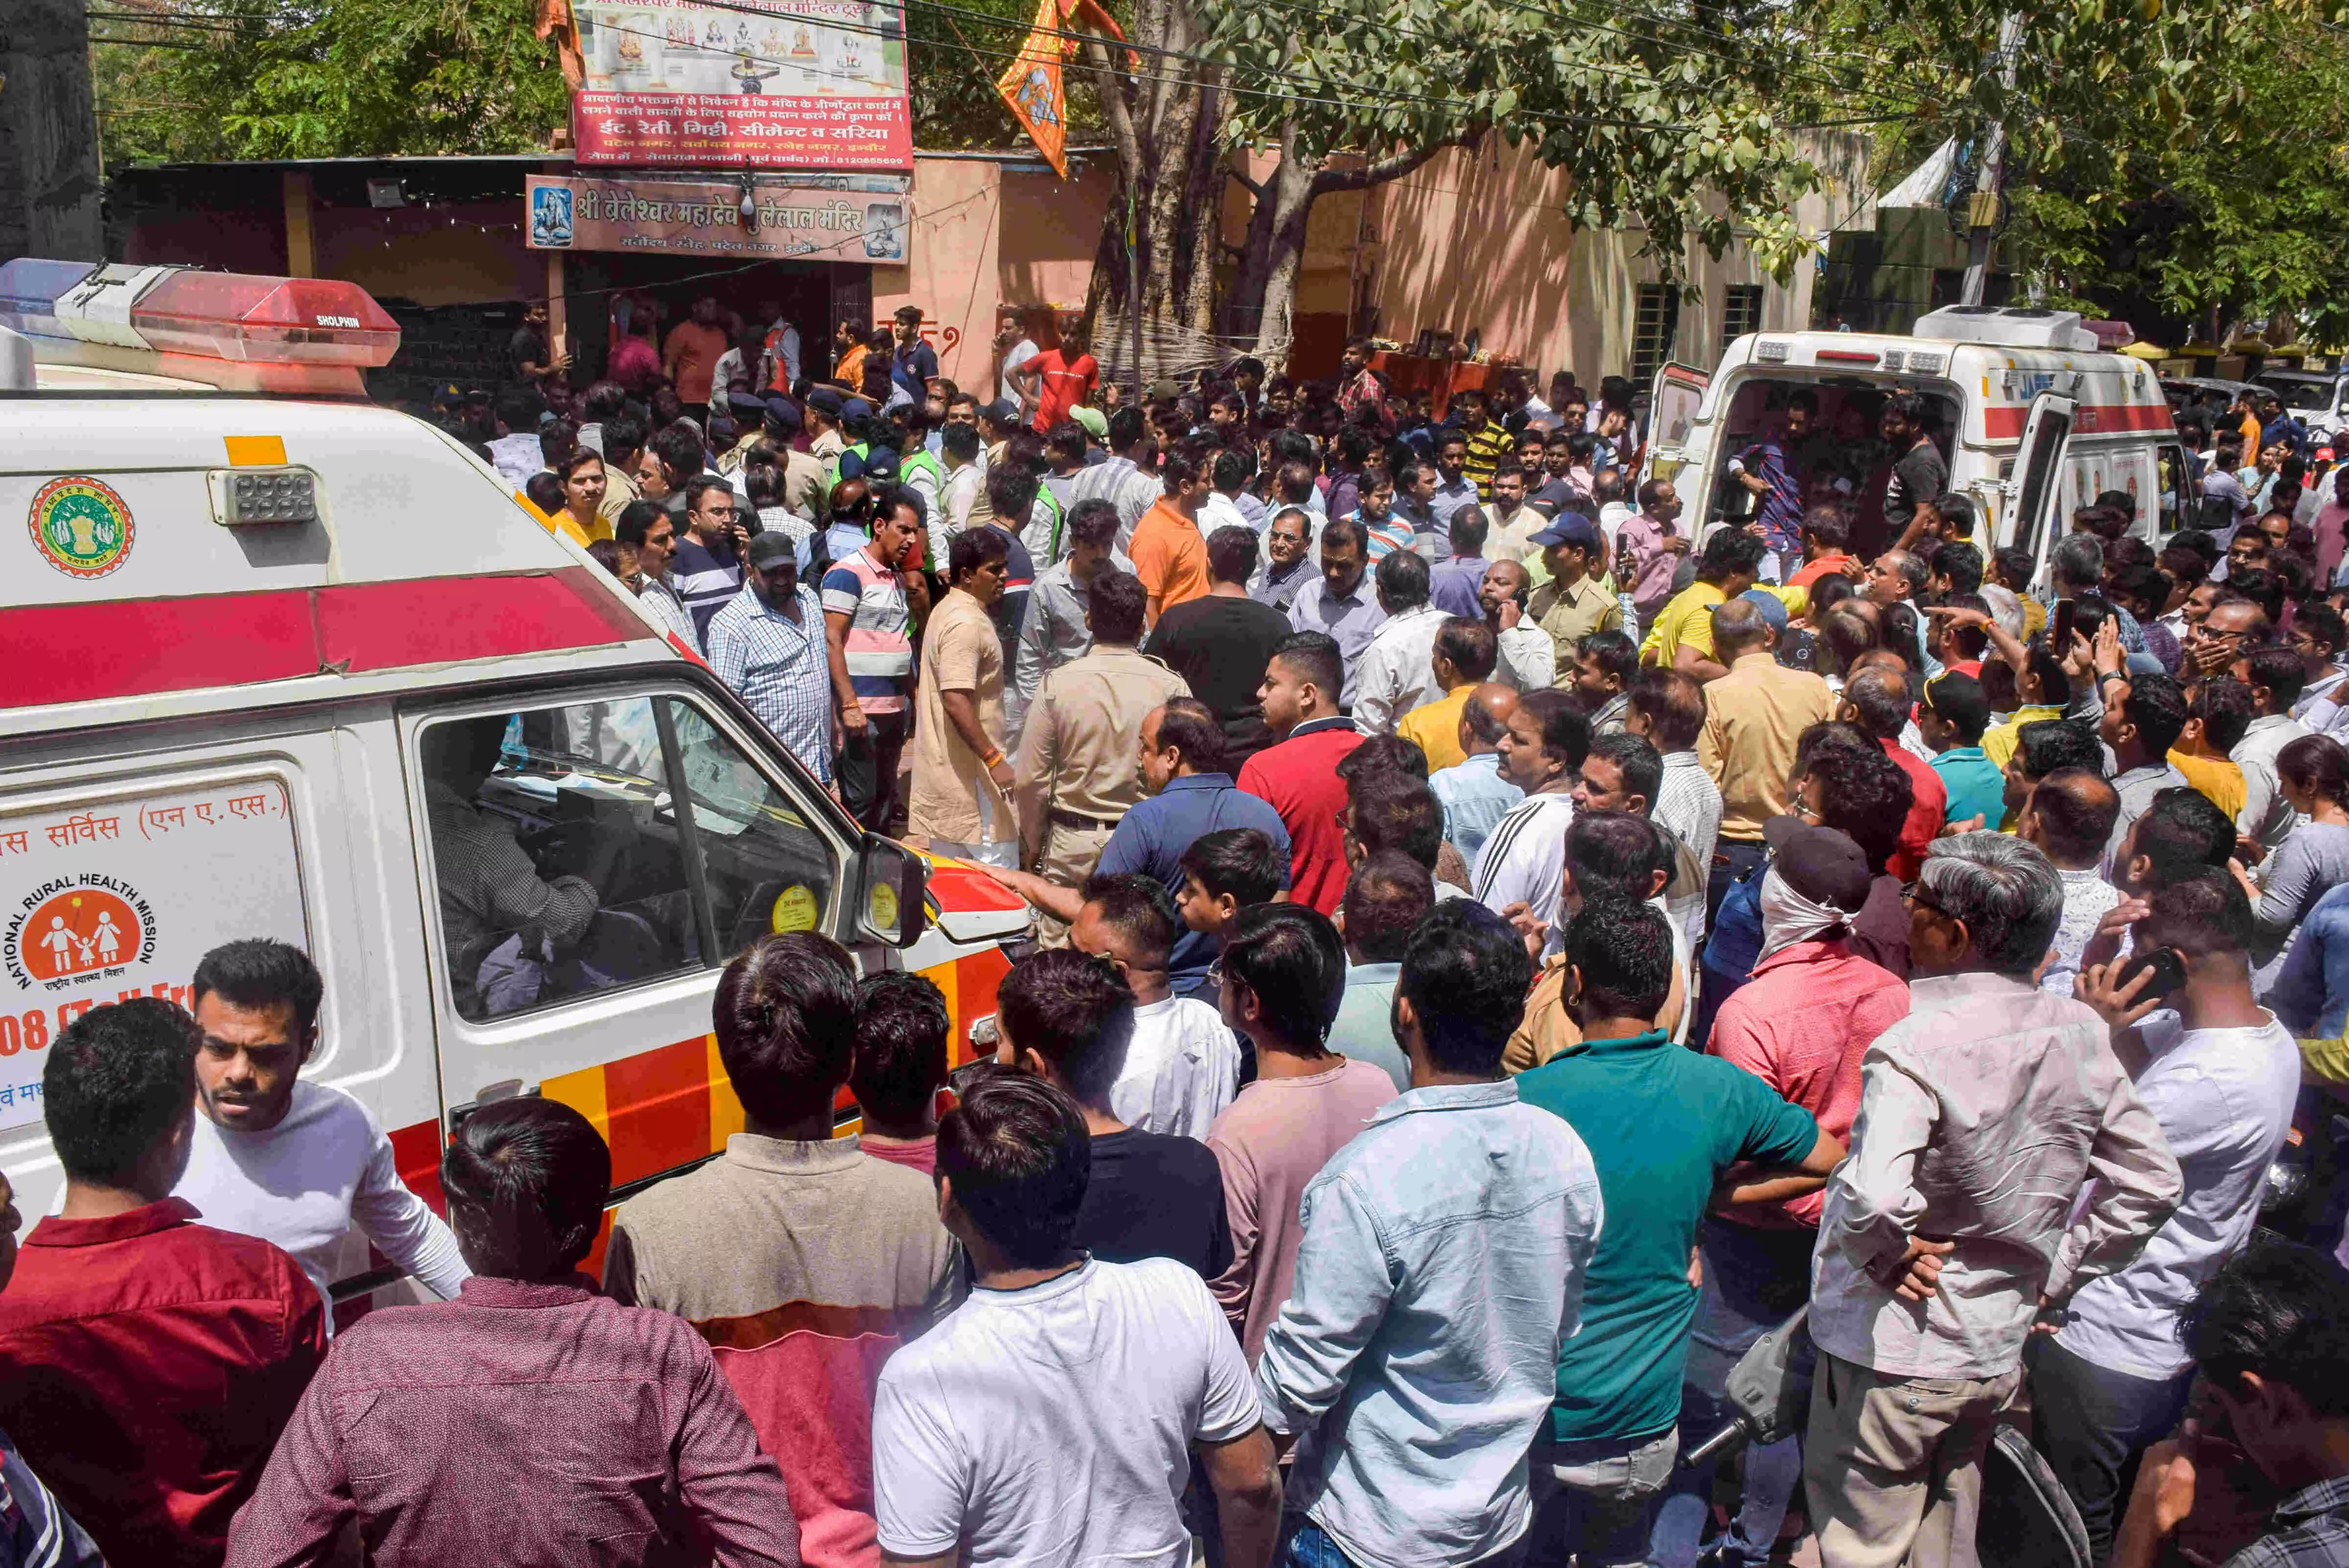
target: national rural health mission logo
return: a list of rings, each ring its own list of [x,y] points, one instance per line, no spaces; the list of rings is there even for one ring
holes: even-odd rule
[[[101,976],[110,969],[152,961],[156,931],[150,905],[136,888],[113,877],[92,873],[47,882],[27,893],[0,932],[0,964],[20,988],[47,987]]]
[[[131,549],[134,530],[130,511],[119,494],[102,482],[88,476],[64,476],[47,484],[34,496],[27,524],[36,546],[51,566],[70,576],[86,579],[104,576],[122,565]]]

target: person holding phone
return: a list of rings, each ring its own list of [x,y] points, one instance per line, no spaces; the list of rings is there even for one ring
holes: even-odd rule
[[[2230,872],[2211,867],[2161,888],[2132,930],[2137,956],[2084,971],[2074,992],[2106,1022],[2114,1046],[2180,1166],[2184,1191],[2177,1208],[2130,1264],[2083,1286],[2060,1313],[2043,1314],[2030,1351],[2035,1417],[2033,1440],[2072,1497],[2089,1532],[2092,1562],[2110,1553],[2124,1472],[2136,1454],[2177,1428],[2196,1368],[2178,1322],[2199,1291],[2251,1237],[2266,1173],[2287,1137],[2302,1075],[2293,1034],[2254,999],[2251,980],[2252,907]]]

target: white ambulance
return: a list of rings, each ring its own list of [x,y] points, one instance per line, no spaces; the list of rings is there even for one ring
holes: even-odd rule
[[[1986,527],[1975,538],[1987,550],[2018,545],[2031,551],[2044,573],[2049,544],[2066,531],[2072,513],[2105,492],[2124,492],[2136,502],[2132,532],[2155,543],[2193,521],[2196,486],[2157,374],[2143,361],[2101,351],[2074,312],[1959,306],[1924,315],[1909,337],[1847,332],[1764,332],[1736,338],[1712,373],[1675,364],[1660,370],[1651,394],[1648,475],[1674,480],[1692,524],[1746,517],[1754,507],[1749,492],[1731,480],[1727,465],[1780,423],[1790,397],[1805,388],[1817,400],[1816,429],[1863,444],[1876,434],[1876,410],[1886,394],[1913,391],[1930,405],[1929,429],[1950,465],[1951,489],[1971,497]],[[1873,474],[1861,475],[1863,514],[1879,493],[1892,454],[1880,454]]]
[[[266,934],[305,946],[326,977],[320,1050],[305,1073],[358,1095],[390,1132],[404,1179],[431,1199],[444,1129],[484,1100],[535,1093],[580,1107],[610,1138],[618,1196],[711,1156],[743,1122],[709,1033],[715,978],[732,954],[767,930],[821,929],[851,947],[863,965],[921,971],[947,994],[959,1061],[1030,919],[1023,904],[981,873],[863,833],[709,669],[489,466],[434,426],[364,402],[361,373],[398,348],[397,324],[351,284],[20,260],[0,270],[0,1161],[28,1215],[45,1211],[60,1179],[42,1125],[45,1047],[80,1012],[135,994],[185,999],[200,955],[223,940]],[[396,1279],[357,1241],[336,1294],[344,1300]]]

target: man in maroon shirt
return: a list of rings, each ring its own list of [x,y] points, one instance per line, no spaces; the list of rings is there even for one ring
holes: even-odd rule
[[[1348,789],[1336,766],[1365,739],[1338,710],[1344,675],[1340,646],[1326,633],[1298,631],[1276,644],[1257,694],[1267,727],[1281,741],[1250,757],[1237,779],[1238,788],[1263,799],[1278,812],[1292,844],[1291,901],[1333,915],[1342,898],[1349,873],[1340,821],[1348,805]]]
[[[67,1181],[61,1213],[42,1220],[26,1239],[0,1313],[0,1424],[112,1563],[213,1565],[222,1561],[233,1512],[248,1495],[326,1347],[322,1300],[295,1261],[270,1242],[199,1226],[194,1207],[170,1196],[189,1160],[200,1032],[185,1010],[151,997],[94,1009],[78,1019],[51,1045],[42,1085],[48,1129]]]
[[[450,1220],[472,1274],[455,1301],[376,1311],[339,1337],[234,1526],[230,1568],[325,1563],[341,1531],[355,1519],[375,1568],[436,1568],[453,1563],[594,1563],[608,1568],[705,1561],[732,1568],[799,1568],[799,1533],[782,1480],[703,1340],[683,1318],[601,1297],[578,1270],[597,1239],[611,1181],[610,1149],[585,1117],[567,1105],[536,1098],[495,1102],[461,1122],[440,1164]]]
[[[1916,880],[1928,850],[1944,823],[1947,801],[1946,785],[1929,762],[1902,747],[1899,738],[1914,709],[1904,669],[1890,654],[1872,653],[1847,677],[1837,718],[1866,732],[1907,774],[1912,786],[1912,804],[1902,826],[1898,848],[1886,869],[1905,883]]]

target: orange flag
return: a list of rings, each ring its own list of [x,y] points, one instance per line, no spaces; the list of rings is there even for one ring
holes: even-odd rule
[[[1079,52],[1079,39],[1065,36],[1064,23],[1071,16],[1094,30],[1123,42],[1123,30],[1098,0],[1040,0],[1032,29],[1019,54],[996,81],[997,91],[1061,178],[1066,179],[1066,102],[1062,67]],[[1131,68],[1140,69],[1139,56],[1130,49],[1126,52]]]
[[[997,90],[1048,161],[1066,180],[1066,102],[1061,67],[1071,41],[1053,36],[1061,19],[1060,0],[1040,0],[1033,29],[1017,57],[996,81]]]

